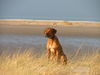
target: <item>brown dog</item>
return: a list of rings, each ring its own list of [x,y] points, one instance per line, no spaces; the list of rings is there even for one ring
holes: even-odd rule
[[[63,64],[67,64],[67,58],[64,53],[62,49],[62,48],[61,44],[60,44],[58,39],[56,35],[55,35],[57,31],[56,29],[52,28],[48,28],[44,30],[46,31],[44,32],[47,38],[48,38],[47,45],[47,51],[48,59],[52,60],[56,60],[57,62],[61,62]]]

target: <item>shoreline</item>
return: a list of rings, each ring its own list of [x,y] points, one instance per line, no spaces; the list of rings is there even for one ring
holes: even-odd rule
[[[0,19],[0,25],[49,25],[53,26],[51,25],[55,26],[59,25],[64,26],[83,26],[81,27],[85,26],[88,27],[86,26],[92,27],[90,26],[95,27],[100,27],[100,22],[92,21],[71,21],[57,20],[39,20],[25,19]]]

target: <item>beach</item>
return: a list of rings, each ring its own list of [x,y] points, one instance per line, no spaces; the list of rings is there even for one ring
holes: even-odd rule
[[[76,24],[78,25],[39,25],[39,23],[36,25],[25,24],[22,22],[24,24],[20,24],[20,22],[17,26],[16,22],[12,23],[10,20],[10,23],[1,23],[0,26],[0,60],[3,60],[1,61],[0,62],[0,74],[5,75],[11,75],[13,72],[13,75],[53,75],[62,75],[71,74],[69,75],[82,74],[89,75],[91,74],[96,75],[100,74],[98,64],[100,64],[98,59],[100,56],[100,26],[96,25],[85,25],[86,23],[82,25]],[[46,43],[47,39],[44,34],[44,29],[50,27],[57,29],[57,33],[56,36],[58,37],[61,44],[63,48],[64,53],[67,55],[68,59],[68,65],[64,66],[61,65],[57,66],[57,64],[48,63],[47,59],[45,55],[46,51]],[[83,69],[81,72],[80,69]],[[59,69],[62,68],[62,70]],[[52,69],[53,71],[50,70]],[[56,22],[58,22],[57,20]],[[53,22],[52,24],[54,24]]]

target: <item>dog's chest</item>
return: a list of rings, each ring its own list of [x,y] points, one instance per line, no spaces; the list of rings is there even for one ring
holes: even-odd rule
[[[49,45],[49,48],[51,52],[55,52],[55,46],[51,45]]]
[[[55,42],[48,42],[48,46],[47,46],[49,50],[50,48],[50,51],[54,53],[56,48],[57,47]]]

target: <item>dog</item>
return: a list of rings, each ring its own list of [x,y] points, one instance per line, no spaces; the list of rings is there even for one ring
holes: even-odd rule
[[[46,46],[47,48],[47,53],[48,59],[52,61],[56,61],[58,63],[67,64],[67,58],[63,51],[62,47],[56,35],[55,35],[57,31],[56,29],[52,28],[46,28],[44,32],[45,36],[48,38]]]

